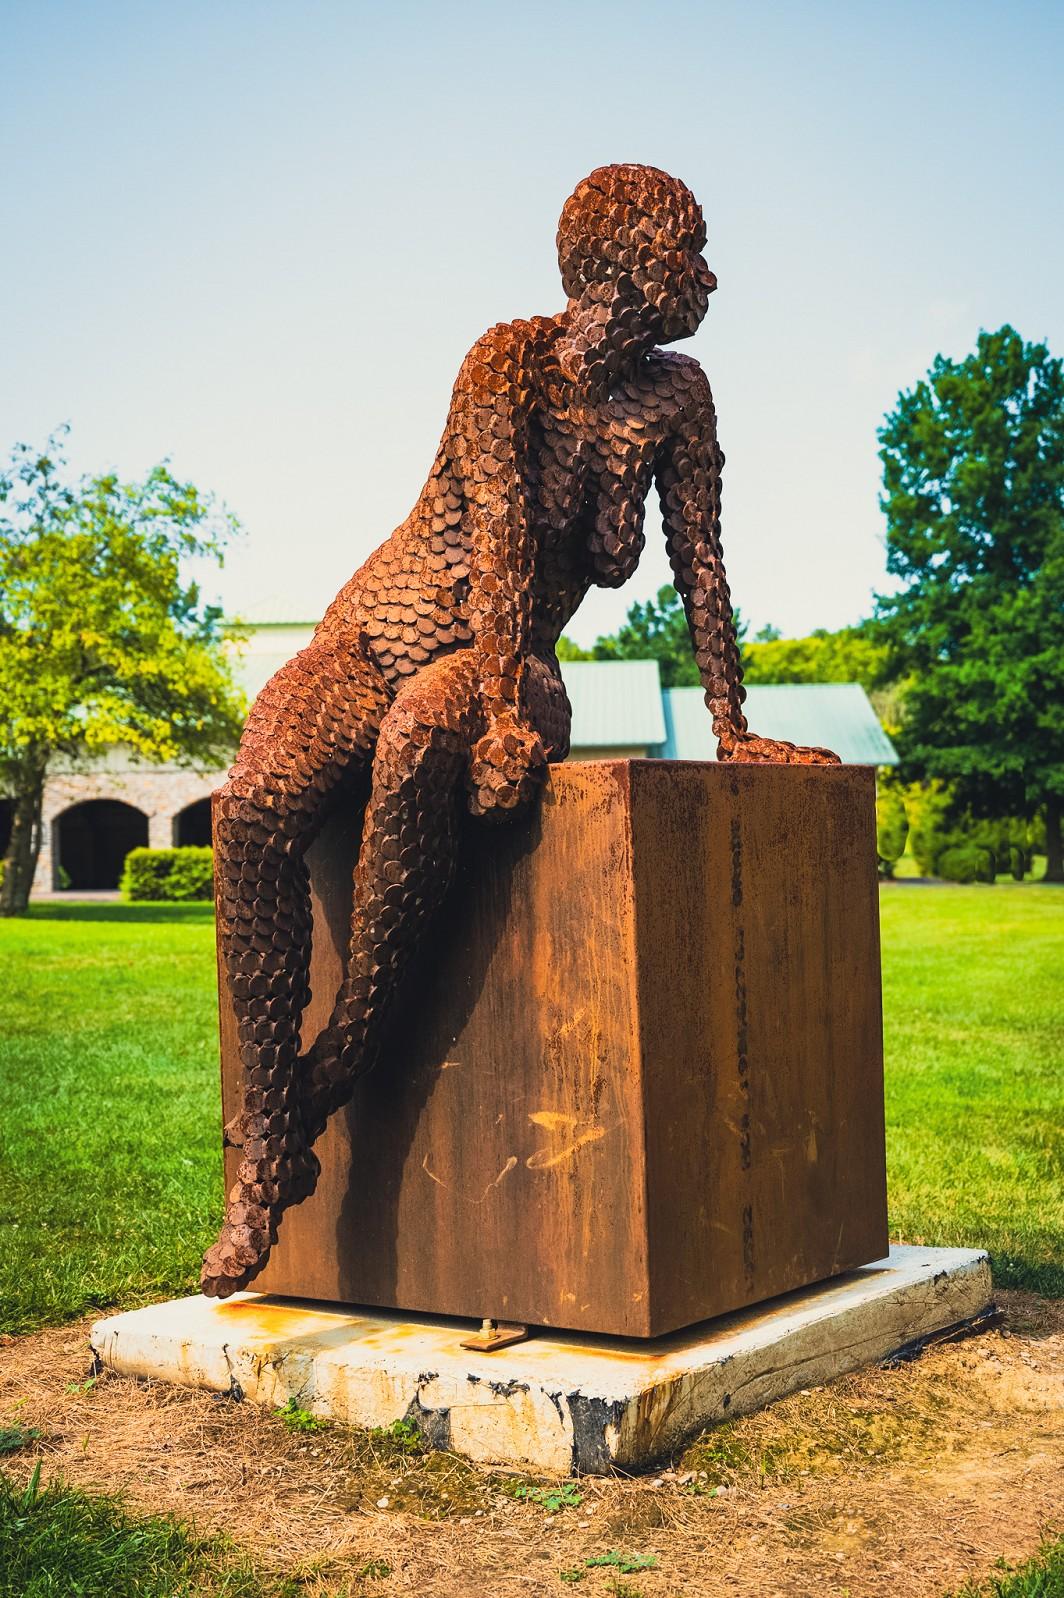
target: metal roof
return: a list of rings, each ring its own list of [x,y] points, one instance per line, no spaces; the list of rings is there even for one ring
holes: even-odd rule
[[[670,758],[713,759],[716,748],[701,688],[662,689],[656,660],[622,661],[562,662],[561,671],[573,709],[571,743],[577,749],[645,749],[648,754]],[[745,706],[751,726],[762,733],[799,743],[824,745],[837,751],[846,763],[894,765],[898,758],[862,688],[856,684],[751,685]],[[251,701],[280,667],[311,640],[313,623],[249,624],[247,642],[237,649],[236,676]]]
[[[571,745],[583,748],[649,747],[665,743],[666,729],[658,664],[652,660],[629,661],[562,662],[561,671],[573,710]]]
[[[848,764],[896,765],[899,757],[882,727],[862,686],[854,683],[749,685],[744,710],[751,728],[763,735],[831,748]],[[663,693],[667,734],[661,753],[665,758],[706,759],[715,758],[715,743],[701,688],[667,688]]]
[[[658,667],[656,661],[624,661],[616,662],[563,662],[562,674],[573,709],[571,744],[586,748],[649,747],[664,744],[666,732]],[[236,675],[250,701],[288,660],[310,642],[314,626],[293,624],[277,627],[249,626],[247,643],[237,647]]]

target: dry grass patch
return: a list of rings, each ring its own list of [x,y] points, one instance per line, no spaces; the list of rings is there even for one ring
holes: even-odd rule
[[[294,1576],[309,1598],[344,1593],[453,1598],[579,1593],[594,1598],[743,1594],[851,1598],[934,1598],[988,1572],[997,1558],[1026,1558],[1045,1534],[1064,1529],[1064,1307],[1014,1293],[1004,1329],[934,1349],[913,1363],[869,1372],[788,1399],[700,1438],[668,1469],[642,1479],[583,1479],[560,1492],[557,1484],[480,1469],[450,1455],[426,1453],[409,1427],[366,1433],[335,1426],[302,1428],[299,1421],[207,1395],[107,1376],[88,1387],[86,1327],[56,1329],[0,1344],[0,1425],[41,1433],[4,1462],[21,1481],[39,1458],[45,1478],[56,1472],[84,1487],[123,1491],[131,1509],[174,1512],[207,1531],[225,1530],[266,1569]],[[588,1564],[614,1552],[618,1562]]]

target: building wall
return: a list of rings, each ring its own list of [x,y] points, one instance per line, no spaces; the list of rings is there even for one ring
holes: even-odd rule
[[[34,895],[51,893],[60,889],[57,821],[70,807],[89,800],[115,800],[131,805],[147,816],[150,848],[169,848],[175,841],[175,818],[189,805],[210,795],[225,779],[225,770],[198,772],[172,766],[136,766],[120,751],[113,751],[80,770],[59,771],[47,778],[42,819],[42,846],[33,886]],[[648,755],[645,746],[576,747],[571,751],[570,760],[640,758]]]
[[[72,806],[88,800],[117,800],[137,808],[148,817],[150,847],[167,848],[173,844],[175,818],[187,805],[209,796],[224,779],[224,771],[198,772],[172,767],[133,766],[116,754],[82,771],[56,772],[46,782],[42,820],[42,847],[33,886],[35,895],[58,890],[57,820]]]

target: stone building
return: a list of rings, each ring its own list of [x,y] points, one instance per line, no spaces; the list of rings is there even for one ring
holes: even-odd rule
[[[135,846],[205,845],[210,843],[210,794],[224,778],[224,770],[195,771],[171,765],[145,765],[117,748],[88,766],[53,770],[46,785],[43,819],[43,843],[33,893],[93,891],[117,886],[126,853]],[[715,746],[700,688],[663,689],[655,661],[564,663],[562,670],[573,709],[572,759],[631,757],[712,759]],[[834,747],[846,762],[879,766],[896,764],[897,756],[861,687],[855,684],[750,686],[746,706],[750,721],[763,734]],[[278,668],[309,642],[314,623],[285,622],[256,624],[239,650],[238,675],[250,701]],[[0,852],[6,846],[11,806],[0,798]]]

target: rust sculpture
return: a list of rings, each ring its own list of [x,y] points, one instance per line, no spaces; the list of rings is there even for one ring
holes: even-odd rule
[[[453,876],[462,809],[488,821],[507,819],[532,801],[545,765],[568,753],[569,709],[554,650],[563,629],[592,585],[619,586],[633,573],[642,550],[646,496],[656,483],[675,582],[682,598],[722,761],[817,764],[836,762],[832,753],[758,737],[746,728],[739,657],[719,536],[721,454],[709,384],[695,360],[656,348],[696,332],[717,282],[702,256],[707,234],[700,209],[687,187],[652,167],[616,165],[598,169],[577,187],[562,211],[557,249],[568,305],[561,314],[496,326],[475,344],[459,372],[444,435],[427,483],[411,514],[336,596],[309,646],[276,674],[257,698],[214,815],[217,892],[224,964],[238,1021],[244,1082],[243,1109],[226,1130],[243,1154],[221,1235],[203,1260],[203,1292],[223,1297],[248,1285],[264,1267],[283,1212],[312,1193],[320,1169],[312,1145],[377,1055],[404,968]],[[347,807],[354,823],[366,805],[355,875],[348,966],[327,1027],[302,1053],[299,1022],[307,1000],[311,920],[304,852],[327,816]]]

